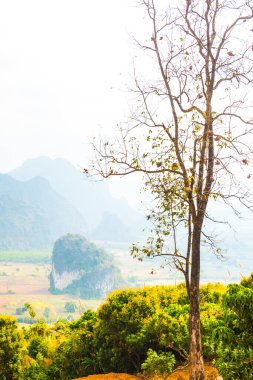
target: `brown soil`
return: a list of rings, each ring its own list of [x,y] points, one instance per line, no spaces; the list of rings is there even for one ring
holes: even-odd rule
[[[189,367],[185,368],[186,369],[176,371],[167,378],[167,380],[188,380],[189,378],[190,371]],[[218,371],[213,366],[206,364],[205,367],[205,379],[208,380],[216,380],[218,376]]]
[[[81,380],[85,379],[92,380],[136,380],[140,379],[141,380],[145,380],[145,378],[143,377],[138,377],[131,375],[115,373],[108,373],[110,374],[100,375],[90,375],[90,376],[72,380]],[[188,380],[189,378],[189,367],[187,367],[187,368],[179,370],[176,371],[167,378],[167,380]],[[205,367],[205,379],[208,380],[216,380],[218,376],[218,373],[216,369],[210,365],[206,364]],[[157,377],[152,380],[161,380],[163,379]]]
[[[100,375],[90,375],[90,376],[77,379],[72,379],[75,380],[89,379],[92,380],[134,380],[139,379],[135,376],[126,374],[112,373],[108,373],[110,374]]]

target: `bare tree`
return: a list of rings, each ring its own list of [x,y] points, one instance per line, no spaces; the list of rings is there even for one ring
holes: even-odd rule
[[[151,236],[143,247],[133,246],[133,253],[137,256],[144,254],[150,256],[167,256],[175,267],[184,275],[190,303],[190,344],[191,380],[204,379],[204,369],[201,342],[200,325],[199,296],[201,241],[208,243],[216,250],[212,236],[204,230],[204,222],[207,218],[216,222],[217,217],[211,215],[207,207],[210,200],[222,200],[236,212],[238,204],[250,207],[248,190],[242,183],[250,179],[249,165],[252,154],[249,137],[252,131],[253,120],[250,116],[251,99],[248,95],[253,83],[253,24],[253,0],[185,0],[173,2],[149,0],[142,0],[141,5],[145,7],[152,30],[150,37],[145,42],[138,42],[139,47],[152,56],[156,68],[150,72],[151,79],[135,75],[133,92],[136,97],[137,106],[126,126],[120,126],[118,136],[113,143],[100,140],[98,144],[94,142],[95,157],[91,171],[106,177],[140,172],[144,174],[146,188],[153,194],[154,202],[149,218],[153,220],[155,234]]]

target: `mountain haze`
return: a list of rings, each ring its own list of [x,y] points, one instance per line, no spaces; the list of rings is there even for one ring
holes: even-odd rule
[[[91,236],[92,239],[106,241],[115,241],[119,242],[134,241],[134,235],[132,230],[124,224],[120,218],[116,214],[105,212],[101,221],[97,227],[92,231]]]
[[[67,200],[86,220],[91,236],[94,235],[91,231],[96,230],[95,234],[97,239],[105,239],[105,232],[99,233],[99,226],[104,223],[106,215],[110,214],[114,214],[119,221],[121,225],[126,227],[131,233],[125,235],[127,241],[131,238],[138,238],[141,232],[144,221],[143,216],[130,206],[125,198],[116,198],[112,196],[106,183],[101,181],[93,181],[87,180],[80,170],[77,170],[74,166],[64,159],[53,159],[46,157],[39,157],[34,159],[30,159],[24,162],[22,166],[12,171],[10,175],[14,178],[20,181],[26,181],[38,176],[42,177],[48,180],[53,189]],[[110,241],[112,236],[107,236]]]
[[[6,174],[0,174],[0,249],[4,250],[13,249],[23,250],[30,249],[41,249],[51,247],[56,239],[60,236],[69,232],[78,233],[85,233],[87,229],[85,221],[82,215],[74,209],[72,205],[60,195],[53,190],[47,180],[40,177],[36,177],[24,182],[18,181]]]

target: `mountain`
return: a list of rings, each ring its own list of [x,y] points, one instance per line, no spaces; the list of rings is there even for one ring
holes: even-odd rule
[[[60,195],[53,190],[47,180],[40,177],[36,177],[28,181],[22,182],[17,180],[6,174],[0,174],[0,249],[5,250],[15,249],[18,250],[51,248],[56,239],[63,234],[70,232],[75,233],[85,233],[87,229],[85,221],[82,215],[74,209],[72,205]]]
[[[41,157],[25,161],[23,165],[10,173],[13,178],[22,181],[26,181],[38,176],[43,177],[48,180],[53,189],[71,203],[83,216],[87,222],[90,232],[98,227],[103,222],[105,213],[115,214],[129,230],[131,228],[131,235],[134,239],[138,238],[136,224],[139,225],[145,221],[141,214],[134,209],[130,207],[126,199],[122,198],[119,199],[112,196],[109,190],[107,183],[100,181],[91,181],[85,178],[81,171],[76,169],[74,166],[64,159],[51,159],[47,157]],[[111,240],[111,235],[105,240]]]
[[[105,212],[101,221],[97,227],[92,231],[91,235],[92,239],[97,240],[106,241],[104,240],[119,242],[125,242],[134,241],[134,237],[129,227],[127,227],[117,215],[109,212]]]
[[[67,234],[56,241],[54,245],[52,259],[52,270],[50,276],[50,292],[57,294],[77,294],[81,297],[86,299],[93,298],[101,298],[106,296],[106,294],[123,285],[123,281],[119,270],[112,261],[112,257],[82,236],[74,234]]]

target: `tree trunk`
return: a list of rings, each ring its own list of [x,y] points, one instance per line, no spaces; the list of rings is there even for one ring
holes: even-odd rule
[[[191,365],[190,380],[204,380],[204,367],[201,341],[200,322],[199,299],[199,293],[200,271],[200,244],[201,230],[200,226],[195,226],[193,233],[192,246],[192,261],[191,272],[190,295],[190,318],[189,322],[190,328],[190,359]]]

